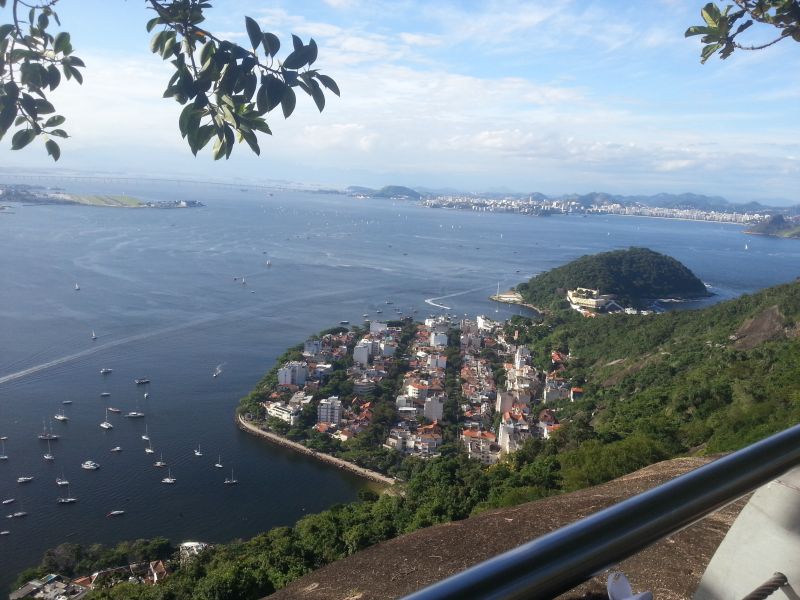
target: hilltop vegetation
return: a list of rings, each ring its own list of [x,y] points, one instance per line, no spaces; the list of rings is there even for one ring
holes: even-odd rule
[[[768,218],[768,219],[749,228],[745,233],[790,238],[800,238],[800,221],[787,219],[781,215],[775,215]]]
[[[405,198],[415,200],[419,200],[422,196],[419,192],[404,186],[390,185],[377,190],[370,188],[358,186],[351,186],[347,188],[347,192],[351,194],[357,194],[374,198]]]
[[[581,287],[599,290],[600,294],[614,294],[622,305],[640,306],[645,299],[670,298],[694,298],[709,295],[704,285],[687,267],[675,259],[648,249],[632,247],[628,249],[601,253],[582,257],[562,266],[536,276],[516,287],[526,302],[538,306],[546,307],[562,301],[567,290]]]

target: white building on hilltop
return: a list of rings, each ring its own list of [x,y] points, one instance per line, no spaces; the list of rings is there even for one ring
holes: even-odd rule
[[[284,364],[278,371],[278,385],[294,385],[303,386],[305,383],[308,375],[308,371],[306,363],[299,361],[292,361]]]
[[[317,423],[328,423],[337,424],[341,421],[342,403],[337,396],[332,396],[326,399],[321,400],[318,406],[318,414]]]

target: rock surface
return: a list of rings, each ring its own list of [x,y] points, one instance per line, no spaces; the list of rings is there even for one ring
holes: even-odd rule
[[[269,600],[379,600],[401,597],[489,558],[708,463],[711,458],[681,458],[655,464],[602,485],[509,508],[490,511],[465,520],[423,529],[376,545],[308,574],[270,596]],[[623,562],[619,567],[630,579],[634,592],[649,590],[660,600],[690,598],[708,562],[746,500],[739,500],[686,529],[657,543]],[[605,598],[605,576],[599,576],[566,594],[563,598]]]

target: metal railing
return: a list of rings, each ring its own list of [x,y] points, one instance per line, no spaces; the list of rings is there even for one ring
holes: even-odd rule
[[[550,598],[561,594],[666,536],[670,535],[800,465],[800,424],[663,484],[470,568],[408,596],[405,600],[506,600],[528,598],[539,599]]]

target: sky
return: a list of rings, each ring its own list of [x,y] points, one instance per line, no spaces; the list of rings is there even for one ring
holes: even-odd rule
[[[182,106],[161,96],[171,74],[169,66],[150,52],[145,23],[152,15],[142,0],[59,0],[58,11],[63,28],[70,32],[75,53],[86,62],[84,86],[64,83],[51,96],[72,138],[62,141],[62,158],[55,166],[40,141],[21,151],[10,151],[10,135],[0,142],[0,169],[66,170],[157,177],[195,178],[249,182],[291,182],[324,187],[403,185],[433,189],[557,194],[602,191],[619,194],[696,193],[722,196],[734,202],[800,203],[800,143],[798,136],[800,44],[789,39],[761,52],[737,52],[725,61],[714,58],[701,66],[699,38],[683,38],[686,28],[700,23],[701,0],[550,0],[546,1],[216,0],[206,14],[206,29],[248,46],[243,17],[249,15],[291,47],[290,34],[316,39],[320,55],[314,66],[337,81],[342,97],[328,94],[325,110],[319,114],[310,97],[299,97],[296,112],[286,121],[278,110],[267,116],[273,135],[262,139],[260,158],[239,144],[228,161],[212,161],[209,146],[195,158],[179,135],[177,120]],[[753,42],[767,40],[771,31],[751,29]],[[9,21],[10,8],[0,9],[0,23]]]

